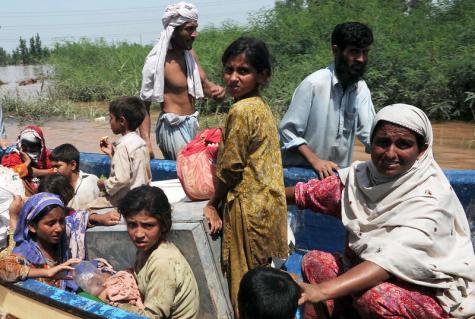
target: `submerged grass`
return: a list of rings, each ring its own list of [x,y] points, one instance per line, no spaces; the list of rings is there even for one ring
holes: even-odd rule
[[[53,117],[59,117],[69,119],[73,119],[85,117],[88,118],[93,118],[103,114],[105,112],[100,108],[92,106],[85,107],[77,106],[72,100],[62,100],[57,98],[45,97],[39,97],[35,99],[22,99],[17,96],[2,96],[0,99],[0,104],[6,114],[12,114],[20,121],[51,119]]]

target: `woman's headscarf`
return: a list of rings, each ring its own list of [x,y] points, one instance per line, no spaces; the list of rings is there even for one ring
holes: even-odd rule
[[[27,153],[36,165],[37,168],[42,169],[46,169],[51,167],[49,156],[49,152],[45,144],[45,140],[41,128],[37,126],[32,125],[24,128],[20,133],[17,140],[17,146],[19,150],[22,150],[22,141],[28,141],[34,143],[41,143],[41,150],[37,153]]]
[[[371,161],[353,163],[348,170],[342,170],[340,176],[345,186],[342,205],[342,221],[348,231],[349,247],[364,260],[372,261],[393,275],[405,281],[422,286],[437,288],[436,297],[445,310],[455,316],[464,318],[475,313],[475,260],[468,222],[462,206],[445,175],[433,158],[432,148],[433,138],[431,124],[425,113],[414,106],[403,104],[395,104],[383,108],[375,117],[371,135],[381,120],[405,127],[423,136],[428,148],[408,171],[394,177],[382,176]]]
[[[153,81],[153,90],[145,94],[143,89],[141,98],[145,100],[151,100],[163,102],[164,96],[164,72],[165,60],[167,52],[171,47],[170,41],[176,28],[188,22],[198,20],[198,9],[192,4],[184,2],[180,2],[176,4],[168,5],[162,18],[163,30],[160,35],[158,42],[153,48],[148,55],[144,67],[143,73],[149,73],[152,69]],[[197,64],[190,50],[184,50],[187,71],[187,81],[188,93],[195,98],[200,98],[204,96],[199,72]],[[156,61],[149,58],[156,55]],[[150,63],[151,61],[155,61],[155,63]]]
[[[36,242],[31,237],[29,232],[28,225],[45,208],[50,205],[56,205],[60,207],[64,207],[64,205],[58,196],[50,193],[43,192],[34,195],[29,198],[21,209],[17,226],[14,235],[14,239],[16,243],[16,247],[14,248],[13,253],[23,256],[31,263],[37,265],[42,265],[46,264],[46,260]],[[66,252],[67,252],[64,242],[65,239],[63,234],[60,246],[61,251],[60,262],[63,262],[67,260]]]

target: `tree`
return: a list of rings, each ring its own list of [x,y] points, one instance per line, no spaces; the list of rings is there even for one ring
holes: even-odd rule
[[[30,62],[36,62],[38,59],[38,54],[36,50],[35,42],[35,38],[33,37],[31,37],[29,41],[30,46],[29,47],[29,54],[28,54]]]
[[[42,48],[42,45],[39,34],[37,33],[35,37],[35,51],[39,59],[40,58],[45,57],[45,55]]]
[[[9,60],[10,58],[7,52],[1,47],[0,48],[0,65],[4,66],[8,64],[9,64]]]
[[[18,49],[19,51],[19,57],[21,61],[22,64],[27,64],[29,61],[29,51],[26,44],[26,40],[20,37],[19,42],[20,42],[19,45]]]
[[[16,50],[12,50],[12,55],[11,64],[15,64],[13,65],[19,64],[20,57],[20,53],[18,48],[14,49]]]

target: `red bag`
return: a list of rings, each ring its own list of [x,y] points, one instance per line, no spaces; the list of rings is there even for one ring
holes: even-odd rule
[[[202,131],[180,151],[176,162],[177,168],[177,174],[186,195],[192,200],[203,200],[210,199],[215,192],[216,180],[216,162],[219,144],[221,140],[222,128],[209,128]]]

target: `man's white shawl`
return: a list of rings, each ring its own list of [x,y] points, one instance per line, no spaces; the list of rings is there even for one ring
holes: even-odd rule
[[[158,42],[150,52],[147,57],[143,68],[142,75],[143,75],[141,92],[140,96],[143,100],[163,102],[164,98],[164,72],[165,60],[167,52],[171,47],[170,40],[176,27],[180,26],[187,22],[198,20],[198,9],[192,4],[184,2],[180,2],[176,4],[167,6],[164,14],[162,18],[163,30],[160,35]],[[191,50],[184,51],[187,69],[187,79],[188,93],[196,98],[200,98],[204,96],[199,73],[198,66],[192,55]]]
[[[443,172],[433,158],[432,148],[433,138],[431,124],[423,111],[413,106],[402,104],[396,104],[385,107],[376,115],[371,134],[379,121],[387,121],[407,128],[423,136],[429,147],[408,171],[396,177],[389,178],[381,175],[371,161],[354,163],[347,169],[340,171],[341,179],[345,185],[342,202],[342,220],[348,232],[349,247],[364,260],[372,261],[396,277],[413,284],[435,288],[438,301],[448,313],[457,318],[472,318],[475,314],[475,257],[471,242],[469,225],[463,208]]]

